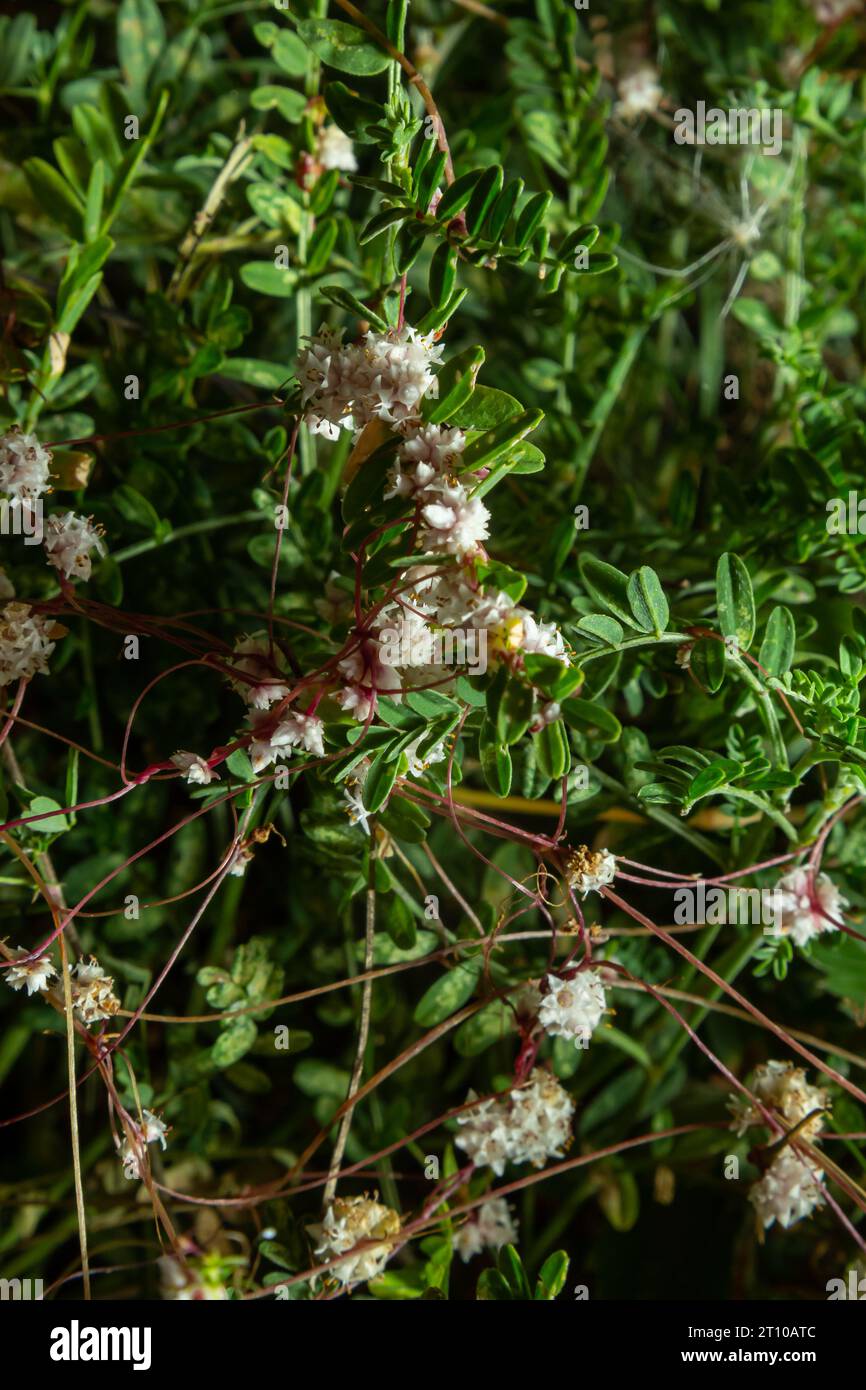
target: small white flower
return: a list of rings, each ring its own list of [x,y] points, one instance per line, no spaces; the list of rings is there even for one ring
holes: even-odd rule
[[[648,62],[621,77],[618,86],[619,99],[614,112],[623,119],[629,121],[656,110],[661,100],[663,93],[659,83],[657,70]]]
[[[166,1149],[165,1135],[168,1128],[162,1119],[147,1109],[143,1109],[142,1114],[144,1122],[142,1133],[146,1143],[159,1142],[162,1149]]]
[[[90,580],[92,571],[91,549],[101,557],[107,554],[100,528],[93,525],[92,519],[79,516],[71,512],[49,517],[46,524],[44,543],[48,561],[52,566],[62,572],[67,579]]]
[[[186,782],[191,785],[208,785],[215,780],[219,780],[219,774],[213,769],[209,767],[206,761],[197,754],[185,751],[177,751],[169,760],[184,774]]]
[[[268,637],[263,633],[257,633],[237,641],[232,656],[227,663],[237,674],[229,678],[232,688],[236,690],[252,709],[263,710],[289,694],[289,688],[283,681],[270,655]]]
[[[826,1091],[809,1083],[805,1071],[789,1062],[771,1060],[757,1068],[751,1081],[750,1089],[761,1104],[782,1119],[788,1129],[798,1126],[814,1111],[829,1108],[829,1097]],[[760,1108],[744,1097],[736,1095],[731,1097],[730,1106],[733,1115],[732,1128],[742,1136],[750,1126],[767,1125]],[[823,1115],[816,1115],[801,1132],[807,1138],[814,1138],[823,1127]]]
[[[454,468],[465,446],[465,435],[458,429],[447,429],[438,425],[427,425],[408,433],[398,453],[398,459],[388,476],[388,488],[384,494],[386,499],[395,496],[419,497],[445,472]]]
[[[543,1167],[548,1157],[561,1157],[569,1141],[574,1103],[555,1077],[543,1068],[536,1068],[532,1073],[528,1084],[511,1092],[505,1100],[487,1099],[456,1117],[461,1130],[454,1143],[466,1152],[475,1164],[490,1166],[496,1175],[502,1175],[507,1161],[517,1164],[530,1163],[537,1168]],[[470,1092],[469,1099],[474,1099],[474,1092]]]
[[[435,395],[439,387],[431,368],[442,361],[442,348],[435,343],[432,335],[422,335],[407,325],[382,334],[371,331],[358,344],[342,345],[342,333],[323,327],[315,337],[310,338],[299,356],[297,370],[308,424],[319,431],[327,430],[332,436],[339,427],[360,431],[369,421],[378,418],[397,427],[407,427],[418,419],[421,401],[425,394]]]
[[[272,739],[273,744],[278,748],[300,747],[319,757],[324,756],[323,732],[323,721],[314,715],[309,715],[299,712],[293,712],[277,726]]]
[[[426,752],[422,761],[418,756],[418,749],[424,735],[422,734],[403,750],[408,762],[407,775],[411,777],[421,777],[428,767],[444,760],[446,755],[444,745],[440,741]]]
[[[425,494],[433,499],[424,503],[421,508],[422,527],[418,541],[423,549],[433,552],[442,551],[460,556],[474,550],[489,534],[490,513],[482,501],[469,495],[463,485],[443,483],[434,490],[429,488]]]
[[[821,934],[838,930],[836,923],[827,918],[840,919],[847,904],[830,878],[822,873],[815,875],[813,880],[808,870],[800,867],[787,873],[778,882],[775,889],[778,922],[777,934],[789,935],[796,945],[802,947]]]
[[[117,1141],[125,1178],[129,1180],[141,1180],[142,1173],[143,1146],[157,1141],[163,1150],[167,1149],[165,1135],[168,1128],[162,1119],[147,1109],[142,1109],[143,1126],[132,1123],[136,1141],[132,1142],[127,1134],[122,1142]]]
[[[338,664],[338,671],[347,681],[346,687],[337,696],[338,703],[360,722],[366,722],[375,710],[378,695],[387,695],[399,702],[402,690],[402,682],[397,670],[381,660],[379,639],[366,638],[361,646]]]
[[[582,970],[568,981],[549,974],[546,978],[544,995],[539,1010],[539,1022],[548,1034],[573,1040],[578,1048],[591,1036],[604,1014],[606,1006],[605,990],[596,972]]]
[[[512,1209],[505,1198],[493,1198],[486,1202],[455,1231],[453,1238],[453,1246],[464,1263],[485,1249],[499,1250],[503,1245],[517,1242],[519,1223],[513,1218]]]
[[[120,1002],[114,992],[114,979],[107,974],[92,955],[87,962],[83,958],[73,967],[71,984],[73,1006],[81,1021],[88,1025],[92,1023],[113,1017],[120,1007]]]
[[[515,613],[521,616],[523,630],[520,648],[524,653],[548,655],[561,661],[565,664],[569,664],[563,637],[554,623],[541,622],[530,612],[524,608],[515,609]]]
[[[613,882],[616,874],[616,858],[606,849],[599,851],[591,851],[584,845],[571,852],[567,865],[567,875],[570,885],[586,897],[590,891],[599,891],[603,887]]]
[[[343,797],[350,824],[359,825],[365,834],[370,835],[369,818],[370,814],[364,805],[361,793],[347,786],[343,792]]]
[[[344,1286],[368,1280],[382,1272],[392,1251],[394,1239],[400,1233],[400,1218],[392,1209],[374,1200],[361,1196],[349,1198],[336,1198],[328,1208],[321,1223],[310,1228],[310,1234],[321,1242],[315,1247],[315,1253],[324,1262],[339,1254],[348,1256],[327,1270],[327,1277],[335,1278]],[[350,1254],[360,1243],[372,1240],[379,1242]]]
[[[335,169],[347,172],[355,172],[358,168],[352,140],[335,123],[320,128],[317,138],[317,159],[325,170]]]
[[[17,426],[0,437],[0,487],[11,499],[21,502],[36,500],[50,488],[49,476],[51,453],[41,446],[35,435],[23,433]]]
[[[49,980],[57,974],[56,968],[46,954],[34,960],[13,965],[4,971],[6,983],[16,991],[26,986],[28,996],[47,989]],[[23,948],[18,948],[18,957],[26,957],[29,953]]]
[[[48,638],[54,624],[33,611],[27,603],[9,602],[0,611],[0,688],[14,681],[31,678],[35,673],[48,674],[47,658],[53,653],[55,643]]]
[[[749,1195],[763,1227],[768,1229],[777,1221],[785,1230],[826,1203],[824,1194],[818,1184],[823,1180],[824,1175],[822,1170],[787,1147],[780,1152],[761,1179],[751,1189]]]
[[[320,757],[324,755],[323,732],[323,723],[317,716],[293,712],[267,732],[259,733],[260,729],[270,723],[267,714],[257,713],[253,716],[252,723],[258,734],[250,744],[249,755],[253,769],[257,774],[278,759],[288,757],[292,748],[299,747]]]

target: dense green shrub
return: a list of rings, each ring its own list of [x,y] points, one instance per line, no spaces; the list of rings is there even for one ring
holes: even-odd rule
[[[864,21],[860,0],[670,0],[580,8],[567,0],[407,1],[83,0],[0,18],[2,315],[0,361],[2,872],[4,1121],[0,1274],[43,1278],[57,1296],[324,1297],[349,1288],[359,1298],[818,1298],[861,1256],[863,1081],[866,726],[858,692],[866,671],[864,441]]]

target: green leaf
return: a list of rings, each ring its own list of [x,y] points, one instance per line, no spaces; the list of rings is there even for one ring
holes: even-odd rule
[[[550,1255],[540,1269],[537,1280],[535,1294],[535,1300],[553,1300],[561,1293],[565,1285],[569,1267],[569,1257],[565,1251],[557,1251]]]
[[[429,987],[419,1002],[413,1015],[414,1022],[424,1029],[432,1028],[459,1010],[472,996],[483,967],[483,959],[479,956],[462,962],[446,972]]]
[[[339,1105],[345,1100],[349,1090],[350,1078],[348,1071],[322,1060],[311,1058],[305,1058],[294,1068],[293,1077],[295,1085],[307,1096],[311,1098],[325,1097]]]
[[[528,244],[545,217],[552,201],[554,195],[549,192],[543,192],[535,195],[528,200],[518,217],[515,232],[515,241],[518,249],[523,249]]]
[[[718,763],[712,763],[709,767],[705,768],[692,779],[688,787],[687,798],[688,803],[692,804],[700,798],[713,792],[726,785],[729,780],[729,774],[726,768]]]
[[[499,426],[523,413],[523,407],[515,397],[504,391],[479,384],[470,399],[456,414],[449,417],[451,424],[464,430],[489,430]]]
[[[528,410],[513,419],[506,420],[502,425],[486,431],[467,445],[460,459],[460,473],[474,472],[482,468],[489,468],[507,453],[510,448],[538,427],[544,419],[544,412],[540,410]],[[483,483],[490,483],[488,477]],[[479,488],[477,495],[482,495]]]
[[[340,71],[362,76],[370,76],[384,71],[390,61],[389,56],[368,40],[363,30],[338,20],[308,19],[300,22],[297,27],[298,35],[323,62]]]
[[[226,767],[234,777],[242,781],[247,782],[255,780],[256,775],[247,752],[243,749],[235,749],[226,760]]]
[[[373,125],[380,119],[380,106],[361,97],[340,81],[333,81],[326,86],[324,96],[328,111],[335,123],[347,134],[356,141],[368,142],[373,138],[366,133],[366,127]]]
[[[254,109],[261,110],[276,109],[284,120],[290,124],[296,124],[302,117],[306,106],[307,100],[304,94],[289,88],[275,85],[264,85],[253,92],[250,99]]]
[[[690,666],[695,677],[704,688],[711,693],[717,692],[723,683],[726,670],[725,647],[721,641],[710,638],[703,638],[696,642],[692,650]]]
[[[437,249],[431,260],[428,281],[428,292],[432,305],[439,307],[445,304],[451,296],[455,288],[457,265],[457,250],[444,241]]]
[[[86,201],[83,222],[84,237],[86,242],[92,242],[98,237],[101,221],[105,182],[105,165],[101,159],[97,159],[92,168],[87,190]]]
[[[154,533],[159,528],[160,520],[158,514],[148,499],[129,484],[121,484],[113,490],[112,501],[124,520],[131,524]]]
[[[279,267],[270,261],[258,261],[245,263],[240,269],[240,280],[249,288],[257,292],[271,297],[284,298],[291,298],[295,296],[298,277],[297,272],[289,267]]]
[[[54,799],[44,796],[37,796],[32,799],[27,810],[27,816],[45,816],[46,818],[35,823],[30,827],[26,827],[40,834],[57,835],[69,829],[69,822],[66,816],[62,814],[62,808]],[[46,814],[52,812],[60,813],[55,815]]]
[[[332,302],[345,309],[360,319],[368,321],[374,328],[383,333],[387,331],[388,327],[386,320],[343,287],[335,285],[322,286],[320,293]]]
[[[431,423],[441,423],[452,420],[471,398],[476,388],[477,375],[486,356],[483,347],[470,347],[447,362],[438,376],[438,397],[427,396],[424,403],[424,417]]]
[[[776,606],[771,612],[759,653],[758,660],[770,676],[781,677],[791,669],[795,651],[796,639],[796,629],[793,617],[789,609],[783,606]]]
[[[609,710],[588,700],[577,697],[570,697],[561,703],[562,718],[573,728],[607,743],[615,742],[621,737],[622,727],[619,721]]]
[[[364,245],[371,241],[392,226],[413,215],[412,208],[394,207],[382,211],[374,215],[361,230],[358,235],[358,245]]]
[[[269,183],[262,181],[247,185],[246,192],[247,199],[256,215],[270,227],[281,228],[295,234],[300,231],[302,219],[302,210],[298,202],[280,189]],[[251,263],[264,265],[272,264],[275,270],[284,270],[272,261]],[[260,143],[274,137],[257,137]]]
[[[531,1296],[528,1280],[519,1254],[513,1245],[507,1244],[500,1251],[497,1262],[499,1271],[511,1290],[512,1298],[529,1300]]]
[[[646,565],[632,573],[628,581],[627,594],[634,618],[641,629],[646,632],[653,632],[660,637],[667,625],[669,616],[669,607],[659,579],[654,570]]]
[[[275,61],[282,70],[290,76],[299,77],[304,76],[307,70],[308,56],[304,43],[295,34],[288,30],[279,30],[271,49]]]
[[[504,999],[499,999],[486,1006],[463,1023],[454,1034],[454,1049],[460,1056],[467,1057],[479,1055],[492,1045],[513,1034],[516,1030],[513,1013]]]
[[[387,933],[396,947],[402,951],[411,951],[417,941],[417,927],[411,911],[403,899],[394,893],[390,893],[384,898],[382,912]]]
[[[504,694],[499,704],[496,723],[497,736],[505,744],[514,745],[523,737],[531,722],[533,711],[533,690],[520,680],[510,678],[507,683]]]
[[[286,384],[287,378],[291,377],[291,369],[285,364],[250,358],[225,358],[220,367],[220,375],[230,379],[244,382],[264,390],[275,391]]]
[[[568,771],[570,764],[570,752],[561,720],[556,720],[545,725],[538,733],[533,735],[532,742],[537,764],[544,775],[553,780],[559,779]]]
[[[388,798],[395,782],[399,766],[399,760],[390,761],[386,759],[386,750],[373,760],[364,782],[363,791],[363,800],[366,810],[371,814],[378,810]]]
[[[141,107],[145,104],[148,79],[156,61],[165,46],[166,39],[165,26],[157,0],[121,0],[117,21],[117,49],[124,80],[133,105]]]
[[[41,158],[34,157],[24,160],[21,166],[31,190],[42,211],[63,228],[77,241],[82,237],[84,204],[71,186],[54,167]]]
[[[466,223],[469,236],[476,236],[481,230],[489,212],[502,189],[504,177],[501,165],[494,165],[485,170],[472,192],[466,211]]]
[[[257,1036],[257,1026],[252,1016],[246,1015],[226,1024],[210,1051],[211,1060],[215,1066],[224,1069],[233,1065],[254,1046]]]
[[[622,627],[614,618],[602,615],[590,614],[579,620],[577,626],[580,631],[613,647],[617,647],[624,640],[624,631]]]
[[[629,593],[629,581],[628,576],[616,568],[586,553],[579,557],[578,567],[583,584],[592,599],[629,627],[634,628],[638,626],[633,613]]]
[[[483,775],[488,786],[495,794],[501,797],[507,796],[511,788],[512,774],[512,764],[508,746],[497,738],[495,727],[488,718],[484,719],[479,737],[479,751]]]
[[[444,192],[436,208],[435,214],[437,221],[444,224],[450,221],[467,206],[483,171],[479,169],[474,169],[460,176]]]
[[[512,215],[515,207],[523,192],[524,184],[522,179],[516,178],[508,183],[497,198],[488,219],[487,234],[492,241],[498,241],[502,236],[509,219]]]
[[[431,334],[437,332],[452,316],[468,293],[467,288],[461,288],[456,290],[445,305],[433,308],[417,323],[417,331],[422,334]]]
[[[755,632],[755,605],[750,575],[744,561],[737,554],[725,553],[719,558],[716,575],[717,604],[721,631],[725,638],[734,638],[742,651],[748,650]]]

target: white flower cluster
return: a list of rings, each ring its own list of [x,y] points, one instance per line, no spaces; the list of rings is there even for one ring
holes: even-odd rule
[[[79,516],[71,511],[61,515],[53,515],[47,520],[44,543],[48,562],[68,579],[90,580],[92,571],[91,549],[101,557],[106,554],[101,528],[93,525],[92,519]]]
[[[11,500],[21,503],[33,503],[50,489],[50,474],[51,454],[39,442],[35,435],[24,433],[16,426],[0,437],[0,488]]]
[[[772,1060],[756,1069],[750,1088],[758,1101],[767,1109],[778,1115],[789,1128],[799,1125],[814,1111],[827,1109],[830,1100],[826,1091],[809,1083],[804,1070],[790,1063]],[[733,1097],[730,1106],[734,1117],[732,1126],[740,1136],[750,1127],[766,1123],[759,1108],[743,1098]],[[819,1133],[823,1125],[822,1115],[817,1115],[801,1132],[805,1138],[812,1138]]]
[[[23,960],[29,953],[23,948],[18,947],[17,951],[18,957],[22,959],[22,963],[13,965],[4,971],[6,983],[16,991],[26,986],[28,997],[37,992],[42,992],[48,989],[50,979],[58,973],[47,954],[30,961]]]
[[[325,170],[335,169],[346,172],[356,172],[358,168],[352,140],[336,124],[329,124],[320,128],[317,135],[316,150],[318,162]]]
[[[616,874],[616,858],[606,849],[591,851],[585,846],[580,846],[570,853],[566,866],[566,873],[569,884],[578,891],[582,892],[584,899],[591,890],[598,892],[605,886],[613,882]]]
[[[644,63],[626,74],[618,81],[618,91],[619,99],[615,107],[615,114],[628,122],[656,110],[663,96],[656,69],[651,63]]]
[[[315,1254],[324,1261],[345,1253],[348,1257],[331,1266],[326,1275],[337,1279],[344,1286],[368,1280],[382,1272],[393,1249],[393,1241],[400,1231],[400,1217],[392,1209],[364,1195],[350,1198],[335,1198],[327,1210],[321,1224],[310,1228],[311,1234],[321,1242],[315,1248]],[[379,1242],[350,1254],[358,1244],[371,1240]]]
[[[135,1143],[131,1142],[129,1136],[125,1135],[123,1141],[117,1141],[124,1177],[129,1180],[141,1179],[142,1175],[141,1169],[142,1151],[143,1146],[158,1141],[164,1151],[166,1147],[165,1135],[168,1129],[163,1121],[151,1111],[143,1108],[142,1113],[143,1125],[133,1124],[135,1135]]]
[[[191,785],[208,785],[215,780],[219,780],[219,775],[214,769],[210,768],[206,761],[198,755],[187,751],[178,751],[169,759],[184,775],[186,782]]]
[[[554,1076],[542,1068],[535,1068],[527,1085],[513,1090],[506,1099],[488,1098],[457,1117],[461,1130],[455,1141],[477,1166],[487,1165],[500,1177],[508,1161],[517,1164],[529,1163],[540,1169],[549,1157],[562,1157],[571,1136],[571,1124],[575,1106],[573,1101]],[[475,1099],[475,1092],[470,1092],[469,1099]]]
[[[269,723],[267,714],[252,714],[251,721],[254,730],[258,731],[249,748],[249,754],[253,769],[257,774],[278,759],[289,757],[293,748],[300,748],[319,757],[324,756],[323,723],[317,716],[293,711],[269,730],[262,727]]]
[[[819,1185],[824,1176],[823,1171],[787,1147],[776,1158],[763,1176],[751,1189],[749,1198],[755,1208],[759,1220],[765,1229],[770,1227],[777,1221],[782,1228],[787,1229],[825,1203],[825,1197]]]
[[[300,354],[298,366],[306,422],[312,431],[336,440],[341,427],[359,432],[369,421],[378,418],[397,428],[417,419],[421,400],[427,394],[436,395],[439,386],[431,368],[441,362],[442,348],[434,342],[432,335],[421,335],[411,325],[381,333],[370,331],[356,344],[343,345],[342,331],[323,326]]]
[[[465,1263],[485,1249],[499,1250],[503,1245],[517,1242],[519,1224],[513,1216],[513,1210],[505,1198],[493,1198],[486,1202],[457,1229],[453,1236],[453,1247]]]
[[[465,435],[458,429],[447,429],[431,423],[411,433],[400,447],[397,461],[389,474],[385,499],[397,496],[411,498],[418,508],[422,525],[419,536],[420,549],[432,553],[440,552],[461,556],[474,552],[489,535],[489,511],[480,499],[472,497],[465,486],[453,474],[465,446]]]
[[[74,1010],[85,1025],[113,1017],[121,1005],[114,992],[114,979],[106,974],[93,955],[87,962],[81,958],[72,970],[72,1000]]]
[[[797,868],[784,875],[778,882],[774,891],[774,903],[777,915],[777,932],[788,937],[801,948],[820,934],[838,930],[836,924],[827,917],[839,920],[847,903],[841,896],[837,887],[827,875],[822,873],[812,876],[806,868]]]
[[[289,694],[289,686],[285,684],[270,654],[267,634],[259,632],[241,639],[235,645],[233,654],[228,664],[236,674],[229,678],[230,685],[253,710],[264,710]]]
[[[811,1159],[786,1146],[779,1152],[758,1182],[753,1185],[749,1197],[764,1228],[769,1228],[776,1222],[786,1229],[825,1203],[825,1198],[820,1186],[824,1173]],[[750,1087],[756,1098],[782,1121],[788,1130],[801,1125],[797,1136],[814,1143],[823,1126],[823,1115],[815,1114],[804,1126],[803,1121],[816,1110],[825,1110],[829,1103],[827,1092],[808,1083],[804,1070],[784,1062],[770,1061],[757,1069]],[[737,1097],[731,1099],[732,1126],[740,1136],[752,1125],[765,1125],[766,1121],[757,1107]]]
[[[573,1040],[576,1047],[585,1046],[603,1017],[606,1007],[606,994],[598,973],[590,970],[580,972],[567,980],[549,974],[546,978],[538,1016],[540,1024],[549,1035]]]
[[[50,639],[54,626],[53,620],[44,618],[32,610],[26,602],[7,602],[0,612],[0,688],[15,681],[32,678],[37,673],[48,674],[47,658],[53,653],[55,643]]]
[[[442,637],[449,638],[452,652],[455,627],[483,634],[484,652],[508,659],[524,654],[544,654],[569,664],[564,641],[555,624],[539,622],[531,612],[502,591],[485,593],[477,578],[475,560],[485,558],[482,544],[489,536],[490,512],[471,489],[480,480],[477,473],[459,472],[467,438],[460,429],[420,422],[421,399],[438,396],[438,382],[432,368],[441,362],[441,347],[408,326],[382,334],[370,332],[357,344],[343,345],[341,331],[322,328],[300,355],[298,368],[307,425],[335,439],[341,427],[359,431],[371,420],[380,419],[402,435],[395,463],[388,473],[384,498],[404,498],[415,505],[418,524],[417,546],[430,556],[453,557],[457,565],[417,565],[405,575],[409,588],[379,613],[376,630],[366,632],[358,647],[338,664],[345,683],[337,701],[361,723],[373,717],[378,694],[399,698],[407,683],[401,672],[412,667],[421,682],[443,687],[441,666],[452,662],[435,660],[430,654],[443,648]],[[397,628],[401,632],[399,661],[383,651],[382,634]],[[539,713],[540,725],[560,712],[554,705]]]

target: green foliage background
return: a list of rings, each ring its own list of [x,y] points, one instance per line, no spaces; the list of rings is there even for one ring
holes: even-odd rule
[[[68,612],[50,677],[33,681],[24,714],[116,764],[129,712],[146,684],[184,655],[160,640],[180,613],[229,644],[266,610],[297,350],[319,323],[393,322],[401,267],[409,258],[407,321],[446,326],[446,358],[484,347],[481,380],[544,418],[490,495],[493,557],[527,579],[526,601],[564,630],[597,715],[557,727],[555,748],[515,741],[504,786],[471,719],[457,756],[469,791],[507,794],[501,816],[534,832],[555,827],[548,803],[570,762],[566,834],[671,872],[729,872],[805,845],[864,782],[865,564],[861,535],[828,532],[828,502],[862,486],[864,450],[864,16],[823,28],[801,1],[615,3],[583,15],[564,0],[498,4],[492,18],[443,0],[413,3],[405,50],[434,92],[458,175],[524,181],[515,214],[497,233],[476,179],[465,239],[430,217],[414,240],[406,228],[434,188],[421,99],[403,104],[398,69],[360,28],[350,51],[310,37],[326,5],[85,0],[0,16],[0,242],[3,254],[0,427],[18,421],[58,447],[56,500],[101,521],[110,547],[86,594],[116,612],[104,626]],[[559,1248],[592,1298],[818,1297],[856,1252],[828,1213],[758,1245],[743,1182],[725,1181],[722,1157],[750,1146],[712,1127],[596,1162],[520,1194],[520,1253],[531,1276]],[[160,1170],[168,1186],[212,1196],[279,1179],[347,1094],[360,991],[347,988],[222,1025],[140,1022],[127,1044],[143,1099],[174,1126]],[[151,1008],[163,1016],[190,1016],[323,987],[360,969],[369,844],[344,816],[332,775],[313,773],[257,801],[254,823],[276,827],[245,876],[224,884]],[[614,1020],[586,1053],[547,1042],[542,1052],[577,1101],[573,1156],[675,1124],[724,1122],[727,1085],[652,997],[619,991]],[[135,1009],[188,923],[196,897],[124,916],[125,895],[164,900],[189,891],[216,868],[233,827],[222,804],[128,867],[89,904],[76,929]],[[780,1023],[859,1057],[866,1000],[864,943],[841,933],[805,952],[769,951],[753,928],[707,928],[691,942],[698,956]],[[489,930],[508,909],[510,885],[470,854],[446,819],[386,817],[400,852],[377,861],[377,966],[420,957],[436,948],[423,897],[436,892],[451,941],[473,931],[431,868],[423,840]],[[494,1004],[413,1058],[357,1109],[346,1156],[354,1162],[397,1141],[466,1097],[507,1085],[518,1041],[507,1010]],[[79,1262],[65,1100],[3,1133],[0,1272],[61,1277]],[[292,648],[303,670],[334,649],[316,604],[332,571],[348,573],[339,500],[349,440],[331,444],[302,431],[278,573],[276,613],[317,629]],[[155,781],[120,802],[14,832],[25,852],[50,850],[70,904],[198,804],[177,781]],[[93,1263],[141,1266],[98,1283],[98,1297],[153,1296],[158,1247],[149,1207],[120,1176],[97,1080],[79,1093]],[[136,714],[129,765],[227,744],[240,723],[237,697],[200,668],[162,681]],[[441,961],[377,980],[366,1068],[370,1075],[477,992],[480,972],[444,974]],[[65,1092],[64,1021],[46,1004],[2,992],[4,1119]],[[7,819],[110,794],[117,772],[24,726],[13,735],[20,776],[4,766]],[[685,150],[672,141],[672,112],[697,103],[781,108],[786,140],[777,159],[746,146]],[[239,1293],[307,1269],[315,1193],[263,1203],[255,1219],[276,1231],[255,1271],[239,1265]],[[447,1268],[448,1232],[411,1245],[374,1293],[409,1298],[431,1287],[473,1299],[482,1263]],[[409,1213],[424,1200],[424,1155],[447,1157],[443,1126],[397,1152],[360,1185]],[[741,1077],[780,1046],[742,1017],[680,1005],[724,1064]],[[613,935],[604,949],[640,978],[718,1001],[720,991],[652,940]],[[220,1255],[261,1246],[251,1213],[203,1213],[170,1198],[173,1222]],[[824,861],[858,916],[866,895],[863,813],[856,809],[831,834]],[[0,880],[2,934],[12,946],[44,939],[47,917],[9,853]],[[617,110],[616,78],[634,45],[659,68],[663,117],[628,121]],[[354,136],[360,179],[309,172],[318,124],[333,119]],[[2,561],[22,596],[53,598],[53,577],[17,539],[4,537]],[[549,945],[524,941],[494,953],[491,982],[501,989],[545,970]],[[534,871],[528,850],[469,831],[470,840],[518,881]],[[658,921],[670,921],[670,897],[629,885],[624,897]],[[862,1132],[864,1111],[838,1091],[833,1123]],[[636,924],[596,897],[586,907],[612,931]],[[761,665],[728,655],[707,633],[738,638]],[[864,1165],[857,1145],[833,1148],[855,1179]],[[226,773],[248,805],[243,758]],[[362,9],[381,30],[395,21],[375,2]],[[140,659],[124,660],[123,634],[139,632]],[[115,1078],[126,1105],[135,1103],[122,1062]],[[830,1053],[837,1070],[857,1080],[855,1061]],[[589,273],[572,265],[581,244],[590,244]],[[289,1026],[290,1050],[275,1049],[277,1025]],[[691,672],[674,660],[691,643]]]

